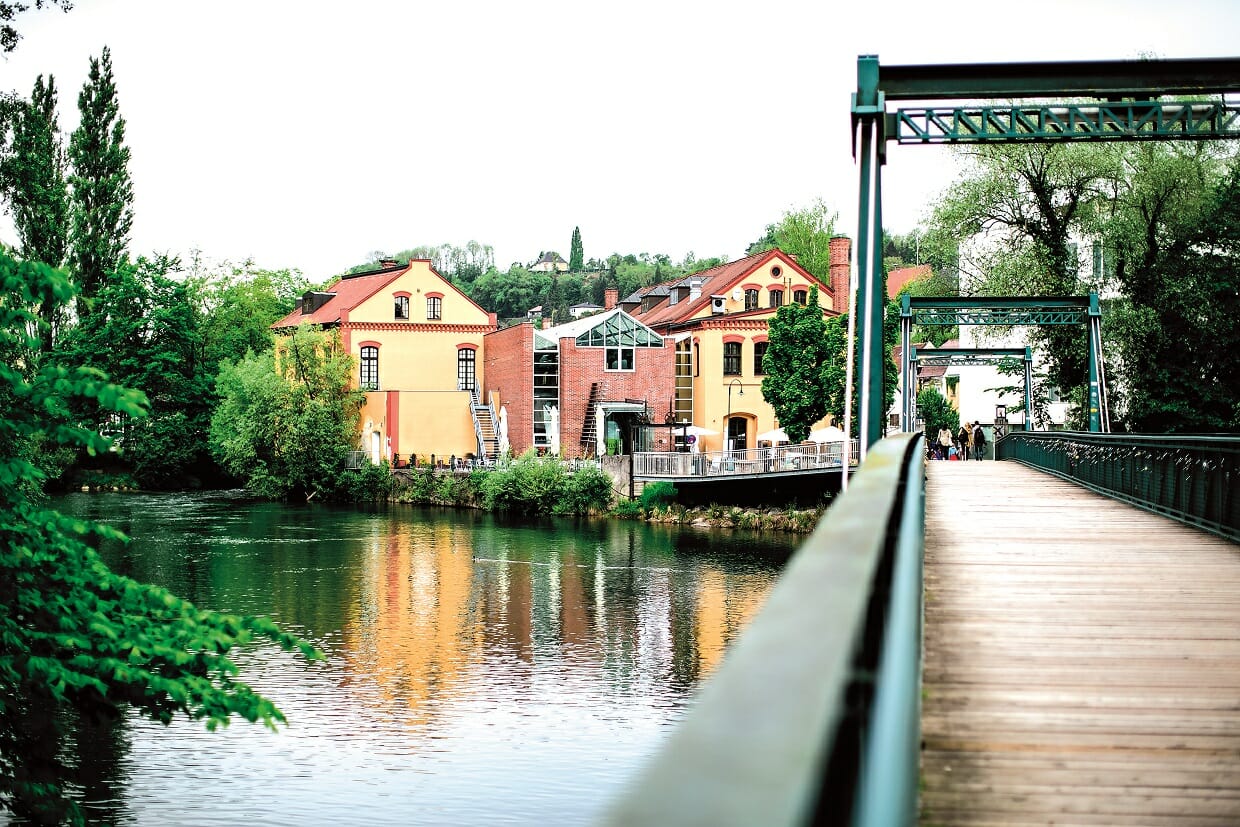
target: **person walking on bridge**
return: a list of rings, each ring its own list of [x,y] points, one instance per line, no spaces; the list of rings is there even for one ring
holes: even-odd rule
[[[979,460],[983,460],[985,447],[987,440],[983,427],[978,422],[974,422],[972,434],[972,438],[974,453],[974,459]]]
[[[952,431],[944,424],[940,429],[937,436],[938,448],[938,459],[943,460],[947,460],[949,456],[949,450],[952,444]]]
[[[960,429],[957,435],[957,441],[959,445],[959,452],[963,461],[969,460],[972,448],[972,437],[968,422],[961,423]]]

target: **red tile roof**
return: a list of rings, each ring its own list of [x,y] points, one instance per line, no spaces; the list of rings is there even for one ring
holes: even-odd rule
[[[299,308],[271,326],[275,329],[294,327],[300,323],[329,324],[338,323],[344,314],[375,294],[409,269],[409,265],[403,265],[377,271],[341,278],[321,292],[334,293],[334,297],[310,314],[305,314]]]
[[[887,276],[887,290],[889,299],[894,299],[906,284],[932,274],[932,267],[927,263],[910,267],[900,268],[890,271]]]
[[[696,299],[680,301],[671,306],[668,295],[662,295],[658,302],[648,310],[635,309],[631,315],[650,327],[665,326],[689,320],[704,308],[709,306],[712,295],[725,295],[748,276],[773,258],[779,258],[782,266],[791,268],[812,284],[818,284],[821,290],[830,290],[829,284],[816,278],[802,267],[791,257],[776,248],[749,256],[680,278],[643,288],[622,301],[639,300],[653,294],[668,293],[675,285],[687,285],[691,279],[700,282],[700,296]],[[734,312],[731,317],[742,315]]]

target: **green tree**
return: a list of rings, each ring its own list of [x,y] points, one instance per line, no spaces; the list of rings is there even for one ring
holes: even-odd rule
[[[30,9],[29,2],[19,2],[19,0],[3,0],[0,4],[0,50],[6,53],[13,51],[20,39],[20,35],[13,25],[13,21],[17,15]],[[72,0],[34,0],[34,7],[40,9],[46,6],[59,6],[66,12],[72,9]]]
[[[142,417],[148,405],[143,394],[112,384],[96,369],[45,364],[28,375],[14,366],[31,359],[40,339],[28,332],[44,322],[31,309],[50,299],[64,306],[76,294],[70,279],[42,263],[17,261],[0,253],[0,415],[0,607],[0,772],[0,804],[21,819],[41,823],[82,822],[81,812],[61,786],[70,757],[60,739],[69,712],[90,720],[116,717],[126,704],[145,716],[168,724],[178,712],[207,722],[209,728],[228,723],[233,715],[274,726],[285,719],[275,706],[238,679],[232,649],[262,637],[312,658],[320,656],[310,645],[280,631],[269,619],[206,612],[162,589],[111,572],[91,546],[100,539],[125,540],[121,532],[92,522],[67,518],[41,504],[38,488],[44,475],[32,454],[58,444],[103,453],[111,446],[102,435],[74,424],[69,403],[82,399],[123,416]]]
[[[792,303],[781,306],[768,323],[768,350],[763,364],[766,372],[761,387],[763,397],[773,408],[783,430],[794,443],[807,439],[813,424],[823,418],[828,411],[829,390],[826,384],[828,374],[834,376],[833,354],[828,349],[827,328],[822,309],[818,304],[817,287],[812,287],[807,305]]]
[[[211,404],[209,373],[203,368],[200,320],[188,285],[165,274],[177,267],[176,260],[140,258],[135,264],[123,263],[96,296],[93,311],[64,337],[61,361],[98,368],[124,385],[145,392],[151,408],[143,419],[110,424],[109,430],[120,430],[122,457],[142,487],[167,488],[183,485],[187,469],[198,468],[208,457],[206,436]],[[105,426],[104,421],[94,420],[95,427]]]
[[[43,262],[53,267],[60,267],[65,258],[68,227],[68,202],[65,175],[65,154],[60,138],[56,114],[57,96],[54,77],[36,79],[30,100],[17,106],[14,115],[10,150],[0,162],[0,186],[8,200],[19,242],[18,252],[24,259]],[[62,320],[55,315],[57,304],[49,298],[39,312],[43,320],[41,350],[45,355],[51,351]]]
[[[837,215],[821,200],[817,200],[807,207],[785,212],[779,222],[768,226],[763,236],[748,248],[748,255],[776,247],[785,252],[796,256],[798,264],[825,283],[830,283],[830,241],[834,233],[834,225]]]
[[[960,427],[959,414],[935,387],[927,387],[918,394],[916,400],[916,416],[924,421],[924,430],[927,435],[927,439],[933,441],[940,429],[946,427],[954,434]]]
[[[364,394],[350,388],[355,362],[341,347],[338,335],[303,326],[278,343],[275,352],[251,355],[234,364],[225,361],[215,384],[220,401],[210,423],[210,448],[219,463],[257,495],[275,499],[297,496],[330,498],[340,493],[348,452],[356,448],[359,413]]]
[[[69,268],[81,288],[78,304],[79,318],[88,315],[90,302],[125,258],[133,216],[132,206],[133,192],[128,167],[131,152],[124,142],[126,121],[120,116],[109,48],[105,47],[99,59],[91,58],[88,78],[78,98],[80,123],[71,136],[68,155],[71,167],[69,182],[71,190],[69,248]]]
[[[962,275],[961,294],[1054,296],[1083,294],[1088,289],[1080,276],[1074,237],[1093,235],[1099,228],[1098,220],[1110,202],[1119,171],[1117,151],[1110,145],[1021,144],[997,146],[985,145],[957,151],[965,163],[964,175],[940,200],[932,216],[929,237],[970,243],[959,258]],[[1088,352],[1080,330],[1069,325],[1032,328],[1031,339],[1047,353],[1051,380],[1060,387],[1084,387]]]
[[[572,236],[570,245],[569,272],[580,272],[584,266],[584,253],[580,231],[579,227],[575,226]]]
[[[293,310],[296,298],[312,287],[300,271],[284,269],[275,271],[252,268],[249,264],[216,273],[198,275],[190,280],[195,305],[201,318],[202,348],[201,360],[208,375],[214,377],[223,361],[237,362],[249,352],[262,353],[272,348],[273,338],[270,326]]]

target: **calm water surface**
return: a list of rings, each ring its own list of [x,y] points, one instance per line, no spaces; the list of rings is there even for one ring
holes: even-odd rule
[[[65,512],[107,521],[135,538],[128,547],[103,549],[117,571],[167,587],[203,607],[267,615],[325,651],[327,664],[309,664],[272,646],[253,647],[238,657],[249,682],[276,702],[290,722],[277,733],[241,721],[215,734],[188,720],[165,727],[131,716],[87,748],[91,770],[85,783],[92,817],[105,823],[156,825],[318,824],[553,825],[589,823],[684,714],[696,684],[718,664],[728,644],[762,603],[798,537],[684,530],[608,521],[513,524],[479,513],[400,507],[372,511],[260,504],[226,492],[203,495],[70,495],[57,502]]]

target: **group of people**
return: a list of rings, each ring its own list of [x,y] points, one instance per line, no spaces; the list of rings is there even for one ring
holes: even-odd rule
[[[954,433],[946,425],[940,429],[931,449],[935,459],[944,460],[958,459],[963,460],[983,460],[987,438],[983,428],[978,422],[961,424],[959,431]]]

